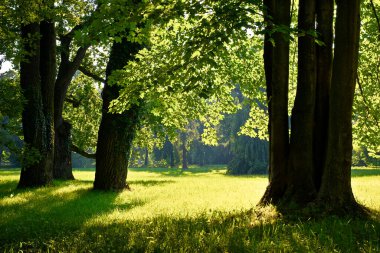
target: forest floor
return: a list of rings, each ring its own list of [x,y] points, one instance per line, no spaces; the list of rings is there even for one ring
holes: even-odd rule
[[[278,214],[274,208],[255,208],[267,185],[267,176],[230,176],[225,174],[226,170],[221,167],[208,167],[206,168],[191,168],[184,173],[179,169],[130,169],[128,176],[128,181],[132,190],[120,192],[103,192],[91,190],[94,177],[94,169],[82,169],[74,171],[75,181],[55,181],[54,186],[37,189],[23,190],[16,190],[20,170],[0,169],[0,252],[242,252],[380,252],[380,168],[353,168],[352,186],[357,200],[373,210],[374,216],[369,219],[328,217],[316,219],[288,219]]]

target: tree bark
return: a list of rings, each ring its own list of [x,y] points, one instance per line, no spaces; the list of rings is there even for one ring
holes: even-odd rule
[[[335,28],[335,44],[332,79],[330,93],[329,123],[328,134],[327,154],[322,183],[319,195],[319,201],[329,209],[338,210],[352,210],[352,207],[358,206],[353,195],[351,185],[352,133],[352,110],[357,71],[360,21],[360,0],[337,0],[337,14]]]
[[[54,170],[53,175],[55,179],[66,180],[74,180],[74,177],[72,171],[71,148],[70,143],[71,145],[70,131],[71,133],[71,124],[65,121],[59,126],[61,127],[56,128],[55,137],[55,144],[56,146],[55,151]]]
[[[149,152],[148,147],[145,147],[144,163],[144,167],[148,167],[149,163]]]
[[[20,64],[20,83],[27,101],[22,114],[22,122],[27,155],[30,155],[36,151],[39,153],[38,159],[28,163],[24,158],[24,163],[22,167],[18,188],[33,187],[49,185],[52,181],[53,175],[54,143],[54,127],[52,118],[54,114],[54,110],[52,104],[52,100],[54,96],[54,82],[51,82],[55,69],[54,44],[53,46],[51,31],[52,23],[42,22],[41,24],[37,23],[33,23],[21,26],[21,35],[24,40],[23,48],[25,52],[24,58]],[[42,53],[40,49],[42,45],[44,49]]]
[[[121,87],[117,85],[109,85],[109,77],[113,71],[121,69],[126,65],[129,60],[133,60],[141,45],[123,39],[121,43],[114,42],[112,47],[110,56],[106,71],[106,83],[103,92],[103,96],[102,117],[98,135],[96,158],[96,168],[94,188],[101,190],[121,190],[128,187],[126,181],[128,168],[128,164],[132,143],[138,124],[139,119],[140,105],[133,104],[131,107],[121,114],[113,114],[108,112],[109,108],[110,102],[118,97]]]
[[[288,182],[286,197],[289,201],[299,204],[306,204],[315,198],[316,194],[313,178],[313,145],[314,117],[315,99],[316,77],[316,61],[315,42],[313,37],[307,34],[298,38],[298,66],[297,91],[294,106],[292,110],[291,129]],[[315,29],[315,0],[299,0],[298,29],[305,32]]]
[[[271,78],[267,77],[267,82],[269,79],[269,86],[271,91],[269,123],[270,129],[270,173],[269,184],[260,202],[261,204],[276,203],[282,198],[286,188],[288,149],[289,145],[288,122],[288,90],[289,68],[289,40],[286,34],[281,32],[274,32],[273,37],[276,46],[272,47],[273,53],[268,52],[268,58],[272,55],[273,59],[265,61],[268,66],[264,67],[266,71],[271,69]],[[267,0],[263,3],[268,6],[268,14],[272,16],[275,25],[282,25],[286,27],[290,27],[290,0],[281,1],[279,0]],[[269,46],[263,48],[268,50]]]
[[[62,115],[64,107],[64,103],[68,88],[74,75],[78,69],[86,53],[88,46],[79,47],[72,61],[70,61],[70,57],[71,45],[73,37],[69,33],[68,35],[61,37],[61,61],[56,78],[55,85],[54,108],[54,117],[55,131],[58,133],[55,137],[56,146],[55,148],[54,171],[54,179],[69,180],[75,179],[72,173],[72,161],[70,149],[71,149],[71,126],[67,127],[69,123],[64,120]]]
[[[314,174],[313,172],[314,184],[318,192],[319,190],[322,179],[324,163],[326,159],[327,140],[329,107],[329,92],[331,84],[332,68],[332,52],[333,30],[333,24],[334,2],[333,0],[319,0],[316,5],[317,21],[317,27],[318,39],[323,42],[323,45],[316,45],[317,61],[316,99],[315,102],[315,111],[314,146]]]
[[[186,148],[187,140],[187,134],[186,132],[182,132],[181,134],[182,150],[182,170],[188,170],[188,166],[187,147]]]

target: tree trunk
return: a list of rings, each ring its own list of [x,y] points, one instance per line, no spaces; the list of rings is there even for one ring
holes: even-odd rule
[[[56,143],[54,165],[54,178],[62,180],[70,180],[74,179],[72,172],[71,153],[66,151],[70,149],[71,141],[71,127],[67,127],[62,115],[64,107],[64,103],[68,88],[74,75],[78,69],[86,53],[88,46],[83,46],[78,49],[72,60],[70,60],[70,51],[72,51],[72,44],[73,36],[69,34],[61,37],[60,63],[55,83],[54,106],[54,119],[55,131],[60,133],[56,138]],[[61,138],[61,140],[57,140],[57,138]]]
[[[352,207],[358,206],[353,195],[351,185],[352,134],[352,110],[357,71],[360,21],[360,0],[337,0],[337,14],[335,28],[335,44],[332,79],[330,93],[329,122],[326,164],[323,175],[321,188],[319,194],[319,201],[328,208],[335,210],[352,210]]]
[[[71,143],[70,135],[71,131],[71,124],[63,120],[63,123],[56,129],[55,136],[55,151],[54,170],[53,175],[55,179],[66,180],[74,180],[74,177],[72,171],[71,149],[70,145]]]
[[[268,46],[263,49],[272,48],[273,53],[268,52],[268,58],[272,55],[273,59],[264,61],[265,65],[270,65],[265,67],[266,72],[271,68],[271,78],[267,77],[267,82],[269,79],[269,90],[271,90],[269,123],[270,129],[270,173],[269,184],[264,195],[261,200],[261,204],[276,203],[282,198],[286,187],[288,150],[289,143],[288,124],[288,89],[289,67],[289,40],[286,33],[274,32],[273,37],[276,47],[272,47]],[[290,26],[290,0],[286,0],[282,1],[278,0],[269,0],[264,2],[268,8],[268,14],[273,16],[273,21],[275,25],[282,25],[288,27]]]
[[[317,21],[317,27],[318,39],[323,42],[322,46],[316,45],[317,61],[316,99],[315,106],[315,111],[314,146],[314,174],[313,172],[314,184],[317,191],[319,191],[322,179],[324,163],[326,159],[327,140],[329,107],[329,92],[331,84],[332,66],[332,51],[333,29],[334,0],[319,0],[316,5]]]
[[[111,101],[119,96],[120,87],[116,85],[111,85],[108,83],[109,77],[113,71],[121,69],[127,64],[129,60],[132,60],[140,48],[140,45],[123,39],[121,43],[114,42],[107,67],[106,74],[106,83],[103,92],[102,118],[98,134],[97,150],[96,155],[96,168],[94,188],[102,190],[121,190],[128,187],[126,182],[129,158],[133,139],[138,125],[140,106],[134,104],[126,111],[120,114],[113,114],[108,112]]]
[[[170,167],[173,168],[175,167],[175,156],[174,151],[175,153],[174,145],[168,140],[170,144]]]
[[[149,151],[147,146],[145,149],[144,165],[144,167],[148,167],[149,165]]]
[[[182,150],[182,170],[188,170],[188,166],[187,147],[186,148],[187,142],[187,134],[186,132],[182,132],[181,134]]]
[[[289,201],[295,202],[299,204],[306,204],[315,198],[316,194],[313,178],[313,142],[315,97],[316,79],[316,61],[315,42],[313,36],[305,35],[298,38],[298,66],[297,91],[294,106],[292,110],[291,127],[291,134],[290,145],[288,183],[286,197]],[[300,31],[309,31],[315,29],[315,0],[299,0],[298,27]]]
[[[22,120],[27,159],[24,158],[18,188],[43,186],[51,184],[53,176],[54,142],[54,126],[53,121],[54,109],[52,105],[54,96],[54,82],[51,82],[55,69],[55,45],[52,38],[56,36],[50,31],[54,23],[42,22],[41,25],[37,23],[33,23],[21,26],[21,35],[25,42],[23,49],[26,53],[20,64],[20,83],[27,101],[22,114]],[[37,152],[39,157],[30,157]],[[29,158],[33,158],[33,161],[29,161]],[[45,49],[40,51],[41,46]]]

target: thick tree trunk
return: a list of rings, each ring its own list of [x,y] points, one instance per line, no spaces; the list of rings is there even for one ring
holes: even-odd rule
[[[131,61],[140,48],[139,44],[130,42],[125,39],[120,43],[114,42],[107,67],[106,74],[107,81],[103,90],[103,97],[102,118],[98,134],[97,150],[96,155],[96,170],[94,188],[102,190],[121,190],[128,187],[126,182],[129,158],[133,139],[138,125],[140,105],[133,105],[126,111],[120,114],[113,114],[108,112],[111,101],[119,96],[120,87],[116,85],[109,85],[108,79],[114,70],[122,69],[130,59]]]
[[[59,133],[56,137],[55,155],[54,164],[54,178],[62,180],[71,180],[75,178],[72,173],[71,152],[68,152],[71,144],[71,127],[68,127],[65,122],[62,115],[64,107],[64,103],[68,88],[74,75],[78,69],[86,53],[88,46],[79,47],[72,61],[70,61],[70,55],[72,39],[73,39],[72,35],[67,35],[62,37],[61,38],[61,60],[55,83],[54,106],[54,117],[55,131]]]
[[[318,192],[319,190],[322,179],[324,163],[326,159],[327,140],[329,107],[329,92],[331,84],[332,68],[332,51],[333,29],[334,0],[319,0],[316,5],[317,21],[317,27],[318,39],[323,42],[323,45],[316,45],[317,61],[316,99],[315,106],[315,117],[314,140],[314,174],[313,172],[314,184]]]
[[[312,36],[306,35],[298,38],[298,66],[297,91],[294,106],[292,111],[290,149],[288,175],[288,183],[286,197],[289,201],[293,201],[299,204],[306,204],[315,198],[316,194],[313,178],[313,142],[315,97],[316,79],[316,59],[315,42]],[[315,30],[315,0],[299,0],[298,29],[304,31]]]
[[[41,51],[41,75],[43,87],[45,86],[50,87],[51,93],[43,97],[49,101],[44,102],[45,107],[48,106],[50,112],[54,111],[55,101],[56,96],[62,97],[62,93],[55,93],[55,84],[57,75],[56,70],[56,35],[54,23],[45,22],[41,22],[41,31],[45,30],[46,40],[42,39],[41,48],[45,49]],[[62,123],[62,121],[56,121],[58,125],[55,125],[54,150],[54,155],[53,178],[56,179],[74,179],[71,167],[71,155],[69,143],[70,139],[70,132],[71,126],[66,123]],[[45,113],[49,122],[54,122],[54,114]],[[44,53],[46,57],[43,57]]]
[[[276,203],[282,198],[286,187],[288,150],[289,145],[288,122],[288,89],[289,67],[289,40],[286,34],[279,32],[273,33],[273,38],[276,46],[272,47],[273,53],[267,56],[273,55],[273,59],[265,64],[272,65],[271,72],[271,77],[269,81],[271,91],[269,123],[270,127],[270,172],[269,184],[264,195],[261,200],[261,204]],[[280,0],[264,1],[267,5],[269,14],[272,14],[274,24],[290,27],[290,0],[278,1]],[[266,66],[265,69],[268,70],[271,66]],[[268,49],[269,45],[263,49]]]
[[[181,134],[182,150],[182,170],[188,170],[188,159],[187,155],[188,155],[186,144],[187,146],[187,134],[186,132],[182,132]]]
[[[53,107],[54,87],[54,82],[51,82],[55,69],[55,47],[53,43],[51,31],[52,23],[44,22],[40,24],[36,23],[21,26],[21,36],[25,40],[24,49],[26,53],[20,65],[20,83],[27,101],[22,114],[22,120],[25,144],[27,149],[27,156],[31,156],[36,150],[39,154],[38,159],[32,162],[28,162],[24,159],[18,188],[43,186],[51,183],[53,176],[54,142],[54,129],[53,120],[54,111]],[[42,53],[40,50],[41,46],[45,48]]]
[[[55,136],[55,151],[54,170],[53,175],[55,179],[66,180],[75,180],[72,172],[71,149],[71,145],[70,147],[71,141],[70,136],[71,128],[71,124],[63,120],[63,123],[56,129]]]
[[[360,16],[360,0],[337,0],[337,15],[335,27],[335,46],[332,79],[330,93],[329,123],[326,165],[324,169],[322,184],[319,194],[319,201],[328,208],[335,210],[348,210],[357,205],[352,192],[351,181],[352,133],[352,109],[357,69],[359,38]]]

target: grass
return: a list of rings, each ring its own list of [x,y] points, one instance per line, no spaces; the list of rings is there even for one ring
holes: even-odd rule
[[[58,181],[51,187],[27,190],[15,190],[19,176],[19,170],[0,170],[0,252],[163,252],[362,252],[380,252],[380,217],[375,215],[370,219],[361,219],[329,217],[317,220],[289,220],[278,215],[273,208],[252,209],[263,194],[267,183],[266,176],[225,176],[225,169],[220,167],[207,168],[190,168],[186,173],[178,169],[131,169],[127,178],[133,191],[115,192],[100,192],[91,190],[95,172],[91,169],[73,171],[77,180],[69,182]],[[366,169],[354,168],[352,184],[355,195],[359,201],[375,211],[380,213],[380,169]]]

